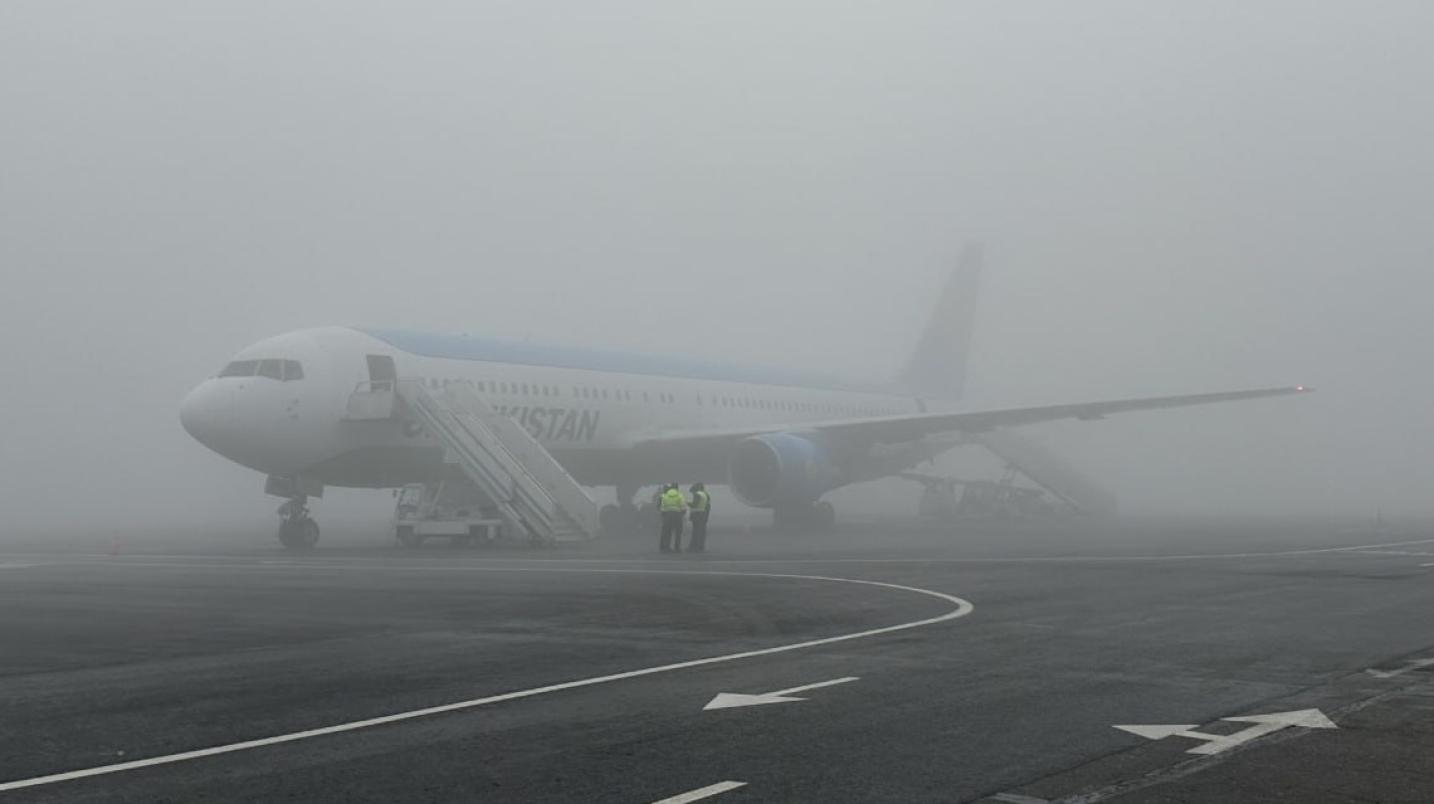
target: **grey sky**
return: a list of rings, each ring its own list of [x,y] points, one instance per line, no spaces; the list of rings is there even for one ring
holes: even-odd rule
[[[1304,382],[1321,386],[1316,397],[1043,428],[1051,443],[1092,468],[1134,508],[1431,512],[1429,334],[1434,117],[1428,110],[1434,5],[1422,2],[830,3],[123,3],[10,0],[0,6],[0,249],[6,436],[0,459],[0,505],[13,529],[53,523],[55,510],[79,522],[144,520],[162,507],[270,524],[259,478],[190,442],[175,418],[179,396],[248,341],[321,322],[390,324],[567,341],[885,376],[906,356],[944,271],[967,237],[985,240],[990,255],[971,379],[971,405],[1029,403]]]

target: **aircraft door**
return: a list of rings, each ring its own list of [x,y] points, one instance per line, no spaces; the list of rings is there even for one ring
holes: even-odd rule
[[[392,356],[370,354],[366,356],[369,375],[370,388],[375,391],[390,391],[394,390],[397,377],[395,362]]]

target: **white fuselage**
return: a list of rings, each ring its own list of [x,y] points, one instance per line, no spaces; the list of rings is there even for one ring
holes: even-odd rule
[[[518,421],[583,483],[590,485],[633,485],[667,480],[725,482],[726,455],[670,455],[648,466],[632,451],[633,445],[673,433],[727,432],[741,427],[800,430],[805,423],[917,412],[923,403],[911,397],[786,376],[767,370],[744,370],[677,361],[409,333],[375,333],[337,326],[292,332],[261,341],[240,351],[220,375],[204,381],[181,403],[181,419],[186,429],[206,446],[241,465],[275,476],[302,476],[330,486],[389,487],[430,480],[442,467],[442,449],[413,423],[400,420],[346,421],[350,395],[374,381],[382,381],[369,357],[388,359],[397,378],[417,379],[434,389],[456,382],[468,386],[493,407]]]

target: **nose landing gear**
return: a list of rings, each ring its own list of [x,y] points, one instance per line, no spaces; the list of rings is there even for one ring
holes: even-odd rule
[[[277,536],[285,549],[295,552],[307,552],[313,550],[319,539],[319,528],[315,520],[310,517],[305,496],[296,496],[285,502],[278,510],[281,521]]]

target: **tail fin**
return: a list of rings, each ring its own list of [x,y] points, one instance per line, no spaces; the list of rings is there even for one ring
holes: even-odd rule
[[[964,391],[967,356],[972,338],[979,282],[983,259],[983,248],[973,242],[965,247],[906,366],[896,381],[905,390],[919,395],[955,399],[959,398]]]

